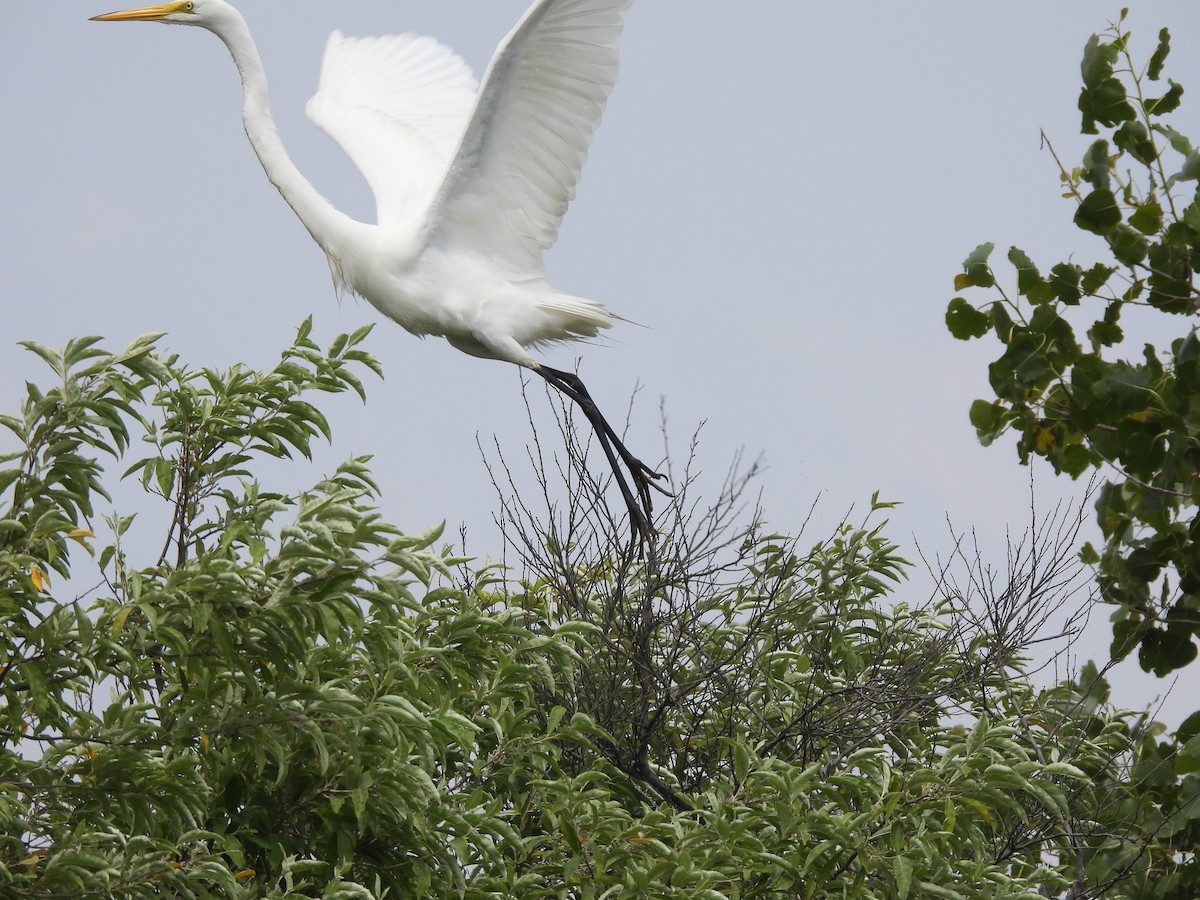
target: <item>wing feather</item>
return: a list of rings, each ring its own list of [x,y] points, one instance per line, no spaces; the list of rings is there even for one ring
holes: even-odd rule
[[[619,62],[617,43],[631,0],[538,0],[503,42],[489,66],[461,142],[432,203],[425,223],[428,243],[480,253],[518,278],[543,273],[542,253],[554,243],[563,214],[574,196],[590,143],[616,79]]]
[[[386,226],[414,220],[424,213],[441,182],[474,107],[477,85],[469,67],[458,55],[432,38],[411,34],[366,38],[349,38],[335,31],[327,42],[318,89],[305,108],[307,116],[339,144],[363,174],[375,194],[378,222]]]

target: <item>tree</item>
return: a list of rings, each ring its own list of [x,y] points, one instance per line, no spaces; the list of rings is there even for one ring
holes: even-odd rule
[[[192,370],[144,336],[115,354],[84,338],[59,351],[27,344],[55,373],[52,389],[31,386],[19,415],[0,418],[18,440],[0,472],[0,890],[21,897],[601,897],[939,897],[1143,896],[1140,881],[1163,873],[1161,821],[1142,804],[1148,782],[1163,772],[1145,715],[1111,710],[1101,672],[1039,690],[1023,662],[1049,604],[1071,602],[1079,576],[1069,548],[1078,518],[1055,516],[1036,527],[1002,573],[968,566],[960,589],[948,574],[930,602],[911,603],[894,596],[909,569],[883,531],[884,502],[809,547],[739,513],[746,479],[737,473],[713,505],[691,497],[690,468],[679,475],[680,500],[664,513],[657,561],[630,554],[568,424],[569,452],[559,468],[573,487],[543,521],[514,499],[504,507],[526,570],[477,569],[437,545],[439,530],[408,537],[379,517],[367,459],[352,459],[303,493],[274,492],[261,481],[264,462],[306,453],[329,430],[313,392],[364,392],[359,375],[378,366],[362,348],[366,329],[319,349],[305,323],[274,369]],[[147,550],[128,515],[98,513],[111,477],[100,459],[109,458],[156,499],[163,531]],[[552,460],[538,468],[550,498]]]
[[[1195,659],[1200,587],[1200,526],[1196,406],[1200,349],[1190,318],[1183,318],[1183,333],[1165,352],[1148,343],[1134,357],[1119,357],[1125,338],[1121,317],[1154,311],[1161,315],[1190,317],[1200,306],[1193,272],[1200,246],[1200,203],[1190,183],[1200,177],[1200,151],[1163,119],[1179,107],[1184,88],[1174,82],[1159,96],[1146,96],[1151,84],[1160,80],[1171,43],[1164,28],[1149,63],[1138,69],[1119,22],[1104,36],[1094,36],[1085,50],[1080,103],[1085,134],[1106,130],[1086,151],[1081,167],[1060,170],[1078,228],[1102,238],[1110,259],[1086,267],[1070,260],[1053,265],[1045,277],[1025,252],[1014,246],[1007,255],[1016,273],[1016,293],[1004,290],[988,262],[994,245],[982,244],[967,259],[955,287],[987,289],[998,297],[979,308],[956,296],[946,315],[952,333],[964,339],[993,333],[1006,349],[988,370],[996,398],[974,403],[970,416],[984,444],[1014,430],[1022,462],[1036,454],[1072,478],[1100,468],[1110,475],[1097,500],[1097,518],[1105,538],[1104,552],[1088,558],[1098,563],[1103,597],[1123,610],[1114,632],[1113,654],[1122,656],[1137,647],[1143,668],[1163,675]],[[1078,322],[1090,320],[1084,347],[1077,337]]]
[[[1016,285],[1006,289],[989,262],[994,246],[984,243],[968,256],[954,286],[985,290],[989,299],[975,306],[962,296],[952,299],[945,319],[954,336],[965,339],[995,335],[1004,351],[988,368],[994,398],[974,402],[969,415],[984,445],[1013,431],[1022,463],[1037,455],[1073,479],[1100,470],[1106,478],[1094,506],[1104,546],[1084,546],[1082,558],[1094,567],[1100,596],[1114,606],[1112,656],[1119,660],[1136,649],[1140,666],[1161,676],[1196,663],[1200,616],[1200,346],[1193,319],[1200,306],[1195,270],[1200,259],[1200,151],[1168,122],[1181,105],[1184,88],[1172,80],[1161,86],[1171,38],[1165,28],[1145,65],[1135,61],[1123,11],[1119,21],[1087,43],[1082,62],[1083,86],[1079,100],[1084,135],[1097,135],[1078,166],[1069,170],[1055,157],[1077,227],[1100,239],[1101,259],[1089,265],[1070,259],[1052,265],[1045,276],[1025,251],[1014,246],[1008,253]],[[1153,883],[1154,896],[1194,896],[1200,889],[1200,866],[1194,850],[1200,842],[1200,710],[1186,719],[1171,739],[1143,747],[1147,769],[1134,771],[1146,801],[1160,817],[1161,854],[1180,854],[1185,866]],[[1160,340],[1164,332],[1178,335],[1165,347]]]
[[[302,895],[316,887],[330,896],[367,896],[367,891],[420,894],[436,881],[442,894],[463,883],[476,856],[515,838],[495,810],[447,786],[448,777],[501,736],[519,745],[528,731],[505,722],[502,697],[525,691],[538,670],[524,659],[533,648],[538,663],[570,652],[566,639],[542,647],[510,614],[483,615],[478,596],[426,594],[418,602],[411,589],[454,561],[429,550],[437,534],[403,537],[370,510],[373,487],[364,460],[351,460],[310,490],[292,497],[266,491],[251,479],[249,464],[302,452],[329,427],[305,394],[362,389],[354,369],[377,366],[358,346],[366,331],[339,338],[325,355],[309,339],[307,323],[276,369],[267,372],[190,370],[154,352],[152,338],[138,339],[119,355],[102,352],[92,338],[74,342],[61,353],[29,344],[54,370],[61,384],[44,394],[32,385],[21,416],[2,419],[22,443],[0,478],[8,502],[0,523],[0,600],[5,754],[0,768],[3,878],[21,896]],[[92,550],[94,501],[104,494],[96,452],[123,458],[138,427],[153,451],[128,469],[170,512],[158,558],[134,565],[122,543],[131,518],[109,518],[110,538],[95,559],[102,579],[94,601],[54,599],[49,573],[70,574],[72,542]]]

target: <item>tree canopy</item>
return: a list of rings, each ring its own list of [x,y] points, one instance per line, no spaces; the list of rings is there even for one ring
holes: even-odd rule
[[[1119,660],[1136,651],[1141,668],[1161,676],[1196,664],[1200,616],[1200,349],[1194,322],[1200,303],[1195,272],[1200,255],[1200,150],[1170,122],[1182,103],[1184,87],[1165,76],[1172,38],[1164,27],[1147,61],[1137,59],[1123,13],[1108,31],[1087,41],[1081,67],[1083,85],[1079,98],[1083,134],[1096,136],[1077,167],[1068,168],[1054,155],[1076,227],[1098,239],[1099,260],[1063,260],[1043,271],[1025,251],[1014,245],[1007,254],[1015,287],[990,266],[994,244],[981,244],[966,258],[955,289],[983,291],[990,299],[973,305],[963,296],[952,299],[945,318],[950,331],[962,340],[994,335],[1004,350],[988,369],[994,398],[976,400],[969,415],[984,445],[1012,431],[1021,462],[1041,456],[1059,473],[1075,478],[1094,472],[1104,477],[1094,506],[1103,546],[1084,545],[1080,558],[1094,569],[1099,598],[1113,607],[1112,659]],[[1163,879],[1154,896],[1185,896],[1200,889],[1199,824],[1200,713],[1199,709],[1151,753],[1164,763],[1173,760],[1177,780],[1164,770],[1146,782],[1146,802],[1157,805],[1173,837],[1168,843],[1187,864],[1177,880]]]

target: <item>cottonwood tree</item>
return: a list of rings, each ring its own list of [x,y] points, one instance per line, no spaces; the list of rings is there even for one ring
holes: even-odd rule
[[[1103,545],[1085,547],[1081,557],[1094,568],[1099,595],[1114,608],[1112,654],[1118,660],[1136,651],[1141,668],[1161,676],[1196,664],[1200,611],[1200,346],[1194,322],[1200,303],[1195,271],[1200,259],[1200,151],[1171,123],[1182,102],[1184,86],[1164,77],[1171,44],[1166,28],[1145,62],[1135,54],[1123,11],[1118,22],[1086,43],[1079,105],[1084,135],[1095,135],[1078,166],[1069,167],[1053,156],[1075,224],[1094,238],[1083,253],[1046,267],[1015,245],[1007,254],[1012,270],[998,274],[990,264],[995,245],[983,244],[968,256],[955,288],[985,293],[985,300],[952,299],[946,321],[955,336],[965,339],[994,335],[1004,350],[988,369],[994,397],[975,401],[969,415],[984,445],[1012,431],[1020,461],[1042,456],[1058,472],[1075,478],[1099,471],[1105,478],[1094,507]],[[1135,770],[1161,841],[1153,852],[1128,850],[1136,865],[1149,853],[1167,861],[1159,879],[1145,885],[1146,896],[1189,897],[1200,893],[1200,714],[1197,710],[1169,738],[1148,741],[1142,750],[1144,766]]]

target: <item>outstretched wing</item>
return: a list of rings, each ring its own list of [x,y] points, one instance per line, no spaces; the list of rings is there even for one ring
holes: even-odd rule
[[[477,86],[470,69],[458,55],[432,38],[408,34],[370,38],[348,38],[335,31],[327,42],[318,89],[305,108],[308,117],[338,143],[358,167],[374,192],[379,224],[390,225],[412,220],[424,213],[444,175],[474,106]]]
[[[591,140],[617,76],[619,61],[617,42],[631,0],[538,0],[500,46],[489,67],[465,133],[428,213],[426,239],[437,246],[480,253],[518,277],[542,273],[542,252],[554,243],[562,217],[574,195]]]

